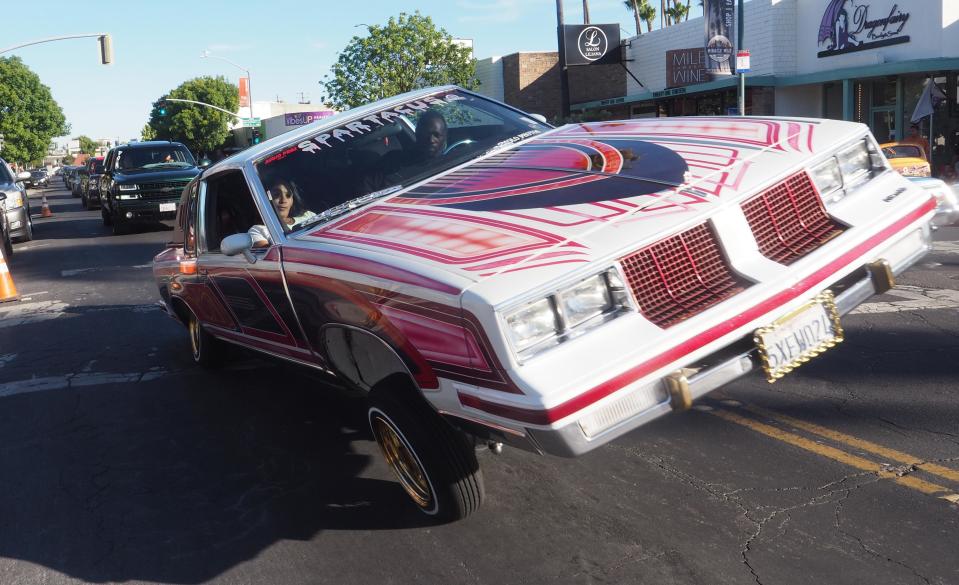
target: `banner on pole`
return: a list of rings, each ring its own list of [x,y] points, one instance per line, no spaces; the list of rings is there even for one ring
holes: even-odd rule
[[[734,17],[735,11],[734,0],[705,0],[704,6],[706,70],[712,76],[723,76],[732,74],[732,61],[734,54]]]
[[[249,78],[245,77],[239,77],[239,107],[250,107],[249,82]]]

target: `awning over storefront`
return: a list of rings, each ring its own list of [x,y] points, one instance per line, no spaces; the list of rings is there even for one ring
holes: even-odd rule
[[[959,70],[959,58],[929,58],[923,59],[874,64],[792,76],[746,76],[746,86],[751,87],[783,87],[824,83],[849,79],[857,79],[916,73]],[[588,110],[616,105],[651,101],[671,97],[697,94],[735,88],[739,80],[735,75],[721,80],[652,92],[647,91],[616,98],[572,104],[571,110]]]

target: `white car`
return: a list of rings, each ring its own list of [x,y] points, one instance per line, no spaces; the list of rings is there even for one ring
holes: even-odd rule
[[[154,272],[166,309],[188,327],[195,361],[213,364],[224,341],[333,373],[346,384],[369,394],[369,419],[374,435],[405,490],[423,512],[445,520],[463,518],[478,507],[484,495],[474,444],[508,445],[560,456],[578,456],[667,413],[688,408],[695,399],[755,369],[772,382],[843,340],[842,315],[893,284],[895,277],[927,252],[938,199],[891,170],[865,125],[830,120],[720,117],[653,119],[548,126],[539,118],[453,86],[409,93],[348,111],[262,143],[211,167],[186,188],[180,206],[180,236],[154,261]]]

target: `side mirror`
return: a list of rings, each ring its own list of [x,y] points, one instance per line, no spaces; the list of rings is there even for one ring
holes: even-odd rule
[[[6,193],[0,192],[0,202],[6,201],[7,197]]]
[[[16,179],[18,181],[22,181],[27,180],[31,178],[31,173],[26,171],[21,171],[21,172],[17,174]]]
[[[241,253],[247,261],[252,264],[256,263],[257,259],[255,255],[251,252],[253,245],[253,237],[248,233],[244,232],[230,235],[223,239],[220,246],[221,252],[228,256],[234,256]]]
[[[529,117],[542,123],[547,124],[547,119],[544,115],[540,114],[529,114]]]

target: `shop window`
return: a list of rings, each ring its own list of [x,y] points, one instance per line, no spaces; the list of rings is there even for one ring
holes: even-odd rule
[[[843,108],[843,87],[841,83],[826,83],[823,88],[824,102],[824,118],[838,120],[842,120],[844,115]]]
[[[871,103],[872,107],[891,106],[895,106],[896,102],[896,82],[895,78],[888,78],[871,82],[871,89],[872,96]]]

